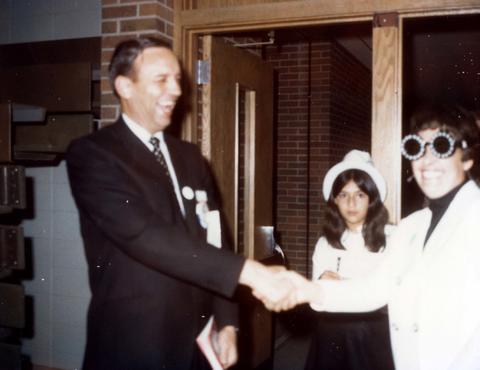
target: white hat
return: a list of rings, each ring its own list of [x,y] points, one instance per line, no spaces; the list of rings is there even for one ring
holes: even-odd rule
[[[343,172],[350,169],[357,169],[366,172],[372,179],[376,185],[382,202],[385,201],[386,195],[386,183],[383,177],[377,169],[375,168],[370,155],[368,152],[357,150],[352,150],[346,154],[343,160],[332,167],[326,174],[323,184],[323,191],[324,199],[328,201],[333,184],[338,175]]]

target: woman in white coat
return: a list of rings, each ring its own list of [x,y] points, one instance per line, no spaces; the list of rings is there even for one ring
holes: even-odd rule
[[[480,369],[480,188],[469,176],[478,162],[479,132],[474,117],[463,110],[451,108],[424,112],[413,117],[411,130],[412,134],[405,137],[402,143],[402,154],[410,160],[415,179],[426,198],[428,206],[403,219],[390,238],[384,262],[365,278],[335,281],[331,280],[320,280],[313,283],[289,273],[298,286],[298,302],[309,302],[314,309],[323,311],[346,312],[370,311],[388,304],[391,340],[396,370],[467,370]],[[276,305],[275,309],[285,309],[288,305]]]
[[[374,166],[369,153],[357,150],[353,150],[346,154],[343,160],[335,165],[327,172],[323,184],[323,194],[327,204],[323,236],[317,242],[313,256],[313,268],[312,279],[331,279],[335,280],[356,278],[365,276],[383,260],[387,234],[391,233],[391,226],[387,225],[388,219],[388,212],[383,203],[386,196],[386,184],[384,178]],[[393,369],[390,346],[387,313],[385,307],[374,312],[360,313],[320,313],[316,318],[317,327],[313,335],[304,370],[388,370]]]

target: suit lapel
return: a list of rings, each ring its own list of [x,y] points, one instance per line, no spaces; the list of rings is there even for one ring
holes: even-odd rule
[[[190,164],[189,158],[187,157],[188,153],[183,150],[177,141],[173,139],[168,135],[165,135],[165,139],[173,165],[174,166],[185,210],[185,220],[190,230],[196,233],[200,232],[200,228],[196,213],[196,209],[197,202],[195,196],[195,190],[199,190],[196,186],[199,180],[195,178],[196,171]],[[188,190],[183,190],[190,188],[193,192],[193,199],[188,199],[188,195],[186,197],[183,193],[188,194]]]
[[[172,204],[176,204],[176,209],[182,220],[183,218],[173,187],[171,185],[170,181],[153,154],[144,144],[139,138],[135,136],[123,121],[121,119],[115,124],[119,126],[113,131],[121,145],[121,150],[124,156],[128,156],[128,160],[131,166],[144,173],[146,177],[156,180],[160,182],[165,194],[168,194],[172,201]]]
[[[164,171],[159,170],[160,166],[152,152],[133,134],[123,121],[117,123],[119,127],[114,131],[118,138],[122,143],[124,152],[129,155],[133,162],[132,165],[147,172],[155,178],[160,178],[167,184],[169,180],[163,172]]]
[[[198,222],[195,210],[196,204],[195,196],[189,200],[183,194],[182,189],[187,186],[191,188],[193,192],[197,189],[195,185],[199,182],[195,177],[196,170],[189,163],[190,161],[185,152],[176,140],[165,134],[165,139],[177,179],[185,210],[185,218],[181,215],[181,211],[174,191],[169,180],[152,153],[148,149],[131,131],[121,119],[115,124],[119,126],[113,131],[117,135],[117,139],[122,143],[124,154],[129,156],[132,165],[146,173],[146,175],[154,179],[161,181],[165,189],[169,189],[168,193],[176,207],[180,219],[182,219],[190,230],[198,234],[202,230]]]

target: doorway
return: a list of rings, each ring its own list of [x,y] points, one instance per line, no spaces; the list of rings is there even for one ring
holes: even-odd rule
[[[274,69],[273,160],[273,207],[275,238],[287,257],[288,267],[308,276],[311,270],[310,261],[314,246],[321,233],[324,216],[324,202],[321,190],[324,175],[332,165],[342,159],[346,152],[355,148],[371,152],[371,120],[372,38],[370,22],[358,22],[341,25],[294,28],[249,32],[226,33],[217,35],[236,48],[247,52],[270,65]]]
[[[433,5],[418,1],[413,10],[404,5],[395,7],[400,13],[390,17],[378,17],[373,13],[368,4],[364,5],[367,9],[360,21],[365,21],[371,33],[370,51],[374,53],[370,71],[373,82],[371,105],[368,111],[372,112],[370,118],[372,125],[369,133],[372,138],[372,147],[369,141],[367,148],[373,148],[375,162],[379,160],[382,168],[387,170],[386,177],[389,184],[390,210],[393,215],[392,220],[397,221],[400,208],[400,155],[395,148],[399,147],[401,135],[402,109],[401,103],[403,96],[402,81],[403,22],[416,16],[414,12],[421,15],[434,14],[438,17],[442,11],[440,2]],[[278,26],[280,18],[287,19],[281,26],[295,26],[295,28],[273,28],[276,38],[283,30],[291,37],[294,31],[302,31],[309,28],[298,25],[324,21],[333,23],[341,21],[322,8],[321,14],[308,5],[294,9],[291,4],[270,5],[272,12],[253,14],[254,9],[238,8],[238,17],[232,17],[230,9],[221,10],[217,9],[215,22],[208,21],[205,9],[196,14],[192,11],[185,16],[185,28],[179,27],[183,33],[177,34],[177,39],[181,37],[184,50],[196,45],[195,32],[208,34],[212,32],[223,37],[227,37],[241,44],[240,38],[246,38],[245,43],[257,42],[262,43],[270,41],[268,35],[272,30],[270,23]],[[316,237],[312,235],[311,229],[306,231],[297,225],[290,230],[293,236],[304,248],[298,255],[295,250],[290,252],[292,260],[297,259],[303,261],[305,268],[304,273],[308,274],[309,254]],[[288,167],[289,160],[285,168],[290,179],[305,177],[309,179],[299,187],[293,187],[291,195],[296,194],[296,200],[302,199],[303,202],[312,202],[299,190],[308,189],[313,196],[311,178],[313,170],[310,165],[305,165],[296,172],[297,167]],[[308,164],[312,155],[325,159],[331,157],[331,152],[320,147],[319,152],[312,154],[313,143],[305,139],[306,135],[304,130],[303,141],[308,143],[306,153],[297,143],[290,151],[299,157],[307,158]],[[284,215],[290,215],[297,220],[301,219],[310,228],[315,227],[308,222],[313,211],[310,206],[304,207],[304,212],[295,213],[299,205],[292,201],[285,209]],[[279,147],[280,135],[280,124],[276,114],[275,119],[276,165],[280,168],[278,157],[287,152],[289,146]],[[308,104],[292,108],[312,116],[313,111],[304,107],[312,107],[313,93],[306,93]],[[309,9],[311,21],[299,22],[296,16]],[[275,206],[275,224],[278,228],[280,224],[278,202],[274,202]],[[266,46],[254,52],[266,60],[268,53],[264,50],[272,46]],[[277,94],[275,104],[276,108],[288,110],[288,103],[279,105],[280,94]],[[303,136],[300,129],[296,131],[291,130],[285,133],[286,137]],[[258,28],[255,25],[264,29],[259,31],[230,32],[233,30]],[[278,173],[275,179],[274,190],[277,198],[281,194],[278,188]],[[299,312],[292,312],[287,320],[296,325],[295,316]],[[296,87],[287,84],[283,91],[286,95]],[[291,112],[286,112],[286,120],[294,124]],[[338,12],[340,19],[346,20],[345,14],[336,9],[332,13]],[[289,8],[291,12],[283,12],[284,16],[280,16],[282,7]],[[283,245],[285,241],[281,234],[277,240]],[[223,13],[225,17],[225,23],[218,22]],[[307,125],[310,136],[315,131]],[[277,88],[280,93],[280,81],[277,77]],[[350,9],[351,13],[358,15],[357,9]],[[375,26],[373,34],[371,22],[373,18]],[[307,76],[311,73],[312,69],[307,69]],[[348,24],[356,23],[349,19]],[[298,69],[306,66],[299,64]],[[311,116],[305,120],[311,122]],[[264,9],[267,5],[257,7]],[[343,135],[343,139],[351,137]],[[382,24],[385,20],[389,24]],[[310,250],[306,252],[306,245]],[[304,39],[299,37],[296,41]],[[286,67],[289,63],[284,61]],[[290,17],[292,22],[287,22]],[[265,20],[259,20],[263,16]],[[454,12],[450,9],[450,14]],[[298,331],[298,327],[293,331]]]
[[[355,148],[371,152],[371,117],[372,43],[371,25],[368,21],[339,26],[323,26],[218,34],[214,38],[267,64],[274,70],[273,111],[273,131],[269,130],[273,140],[273,185],[269,186],[273,201],[273,224],[275,239],[287,257],[287,267],[309,277],[311,268],[311,257],[315,244],[322,232],[325,203],[321,192],[324,175],[331,166],[342,159],[346,152]],[[221,187],[230,188],[222,194],[233,199],[224,199],[224,203],[235,204],[234,194],[243,194],[248,185],[244,175],[252,171],[246,166],[240,166],[226,154],[229,148],[238,147],[240,152],[240,162],[244,163],[241,154],[249,151],[244,149],[248,145],[240,123],[238,139],[227,139],[231,132],[226,118],[230,113],[225,107],[232,91],[224,89],[220,96],[211,97],[212,105],[221,100],[222,110],[217,121],[212,115],[210,128],[218,131],[217,139],[209,139],[213,135],[200,127],[198,142],[204,145],[205,140],[211,140],[209,156]],[[272,338],[274,346],[278,347],[291,335],[308,335],[311,319],[308,310],[299,309],[276,317]],[[241,222],[229,222],[239,252],[247,254],[244,235],[247,222],[242,222],[245,209],[238,206],[238,212],[231,218]],[[236,70],[224,65],[216,67],[228,73],[228,79],[242,67],[238,64],[241,59],[237,56]],[[202,45],[203,55],[210,46],[205,41],[212,36],[204,36],[197,44]],[[207,89],[214,89],[215,70],[212,56],[211,86]],[[205,116],[205,103],[200,100],[197,106],[202,107],[200,118]],[[267,146],[261,146],[256,158],[268,151]],[[267,172],[260,172],[258,181],[266,181]],[[247,99],[246,91],[241,90],[240,98]],[[242,173],[226,175],[233,169]],[[267,122],[257,122],[261,126],[267,126]],[[198,96],[203,97],[205,92],[199,91]],[[225,162],[233,164],[226,169]],[[245,119],[245,111],[239,115]],[[269,320],[265,315],[262,322]],[[232,183],[237,187],[231,190]]]

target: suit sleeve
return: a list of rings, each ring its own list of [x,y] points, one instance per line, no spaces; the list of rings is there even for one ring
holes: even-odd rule
[[[184,228],[168,220],[147,203],[139,185],[120,161],[110,152],[94,141],[87,139],[80,139],[72,143],[67,154],[67,165],[71,188],[76,203],[82,217],[88,218],[89,222],[116,246],[133,259],[151,268],[170,276],[226,296],[231,296],[237,287],[239,276],[245,259],[227,250],[213,248],[202,241],[186,232]]]

